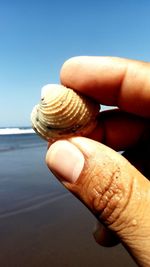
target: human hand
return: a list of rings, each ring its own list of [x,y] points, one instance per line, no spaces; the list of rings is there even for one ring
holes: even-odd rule
[[[63,66],[61,72],[61,81],[64,85],[91,97],[97,100],[101,104],[118,107],[118,109],[106,111],[100,113],[98,126],[88,138],[82,137],[74,137],[67,140],[61,140],[56,142],[51,145],[47,153],[46,160],[48,166],[65,186],[83,202],[106,228],[98,231],[98,242],[104,244],[115,243],[118,238],[129,251],[137,263],[141,266],[150,266],[150,183],[148,180],[150,172],[149,149],[149,139],[150,133],[149,129],[150,107],[150,64],[141,62],[118,58],[100,57],[78,57],[68,60]],[[115,151],[125,151],[124,157]]]

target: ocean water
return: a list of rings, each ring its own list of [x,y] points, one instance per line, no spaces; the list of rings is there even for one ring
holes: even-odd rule
[[[6,134],[1,135],[0,133],[0,153],[3,152],[22,149],[38,147],[44,147],[46,146],[46,142],[40,138],[35,134],[34,133],[28,134],[24,133],[24,134]]]
[[[50,267],[48,266],[59,267],[68,266],[75,267],[77,266],[98,267],[100,263],[102,267],[111,266],[132,266],[136,266],[128,254],[122,246],[115,247],[110,250],[98,246],[94,241],[92,237],[93,226],[95,222],[95,218],[91,215],[89,211],[62,186],[48,169],[45,163],[45,156],[47,149],[47,143],[34,133],[30,133],[26,128],[20,134],[18,129],[8,129],[0,135],[0,266],[5,267]]]
[[[35,208],[47,202],[51,201],[52,197],[54,198],[63,191],[58,183],[51,173],[50,173],[45,164],[45,158],[47,147],[47,142],[43,140],[37,135],[33,133],[24,133],[20,134],[12,134],[0,135],[0,218],[8,217],[17,214],[22,213]]]

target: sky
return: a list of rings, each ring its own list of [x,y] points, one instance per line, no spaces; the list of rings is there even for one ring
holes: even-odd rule
[[[59,83],[59,74],[62,64],[71,57],[84,55],[105,56],[113,56],[131,58],[150,62],[150,0],[128,0],[124,1],[116,0],[78,0],[74,1],[68,0],[23,0],[0,0],[0,127],[30,126],[30,114],[33,106],[39,102],[41,87],[49,83]]]

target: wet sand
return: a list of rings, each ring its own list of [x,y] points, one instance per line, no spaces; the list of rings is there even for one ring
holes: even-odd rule
[[[97,245],[94,240],[91,233],[95,222],[95,218],[90,213],[82,204],[63,188],[47,169],[44,162],[44,158],[46,147],[38,147],[34,148],[29,148],[11,151],[6,151],[0,154],[0,247],[0,266],[3,267],[61,267],[65,266],[72,267],[82,266],[91,267],[97,267],[101,266],[105,267],[112,266],[118,267],[133,266],[137,266],[133,261],[121,244],[113,248],[104,248]]]

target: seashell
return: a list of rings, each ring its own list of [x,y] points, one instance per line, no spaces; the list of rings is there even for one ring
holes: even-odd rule
[[[82,95],[62,85],[54,84],[48,84],[42,88],[41,96],[41,100],[39,104],[34,107],[31,115],[31,119],[33,128],[40,136],[49,141],[53,141],[64,138],[70,137],[76,135],[86,136],[96,127],[97,121],[97,116],[99,113],[100,108],[99,104],[95,102],[89,98]]]

